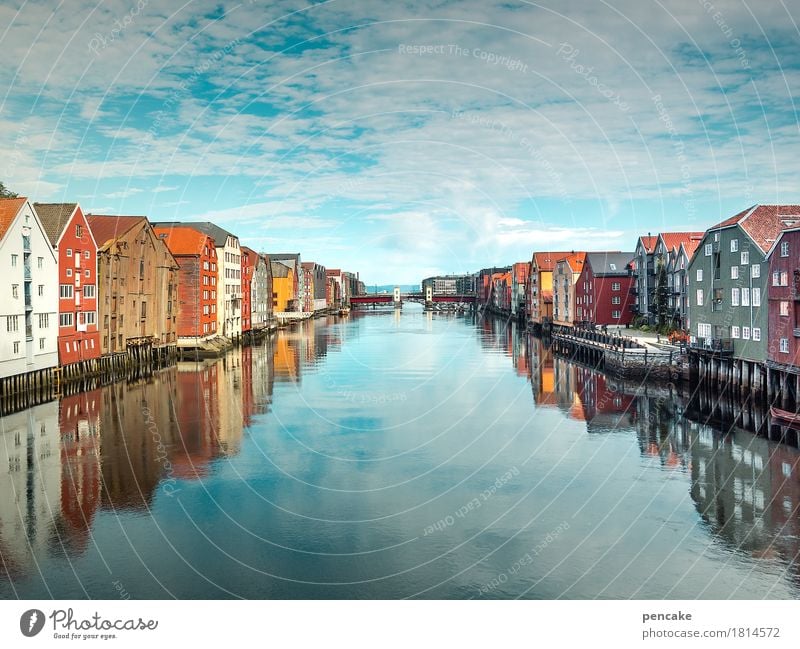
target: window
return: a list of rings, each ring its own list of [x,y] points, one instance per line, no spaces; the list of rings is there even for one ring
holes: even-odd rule
[[[749,263],[749,251],[742,251],[741,253],[741,257],[740,262],[742,265],[748,265]]]
[[[88,250],[84,251],[84,258],[88,260],[89,258],[90,260],[90,252],[91,251]]]
[[[19,326],[18,321],[19,316],[15,315],[7,316],[7,331],[10,332],[18,331]]]
[[[787,241],[782,241],[780,247],[780,256],[783,257],[788,257],[789,255],[789,242]]]
[[[732,306],[739,306],[739,299],[740,295],[739,290],[738,288],[732,288],[731,291],[731,302]]]
[[[702,282],[703,280],[703,269],[699,267],[696,271],[696,281],[698,282]]]
[[[738,279],[739,277],[739,267],[735,265],[732,265],[730,269],[730,275],[731,279]]]
[[[780,273],[779,271],[775,271],[772,275],[772,285],[775,286],[780,286]]]
[[[139,270],[140,280],[144,280],[144,272],[145,266],[143,258],[141,261],[140,259],[140,268]]]
[[[756,327],[755,326],[752,330],[752,339],[755,341],[760,341],[761,339],[761,329]]]
[[[621,312],[619,310],[616,310],[612,311],[612,318],[615,319],[619,320],[621,316]]]
[[[751,267],[751,277],[754,278],[760,278],[760,264],[753,264]]]
[[[38,295],[38,296],[42,297],[44,294],[44,285],[38,285],[37,289]]]
[[[37,265],[39,269],[41,269],[43,268],[43,264],[44,258],[42,257],[38,257],[37,260]]]
[[[719,231],[718,231],[714,233],[714,241],[717,242],[719,241],[720,235]]]
[[[13,344],[13,352],[14,354],[18,354],[20,349],[20,345],[19,341],[15,341]]]
[[[16,254],[12,254],[11,257],[11,263],[12,267],[16,267],[18,262],[18,255]]]
[[[88,311],[83,313],[85,325],[92,325],[96,324],[96,312],[92,311]]]
[[[66,271],[66,276],[68,277],[72,277],[73,273],[71,268],[67,268]]]
[[[617,305],[621,304],[621,300],[620,296],[614,296],[612,299],[612,304]]]
[[[784,316],[785,317],[789,315],[789,302],[787,301],[780,301],[779,305],[780,311],[780,316]]]
[[[89,278],[90,276],[90,271],[91,270],[87,269],[85,271],[85,277]]]
[[[60,284],[60,298],[64,299],[68,299],[73,297],[73,289],[74,291],[73,285],[69,284]]]
[[[733,253],[738,252],[738,239],[735,238],[730,240],[730,251]]]
[[[612,285],[612,291],[619,291],[621,286],[619,282],[613,282]]]
[[[704,249],[704,255],[707,256],[711,256],[712,254],[713,248],[712,244],[705,244]]]
[[[147,312],[146,306],[147,302],[143,301],[141,303],[141,316],[142,318],[146,318],[146,310]]]
[[[731,329],[731,338],[735,339],[739,339],[740,337],[740,327],[738,326],[732,326]]]
[[[38,325],[40,329],[49,327],[49,313],[43,313],[38,315]]]
[[[750,327],[746,326],[745,325],[742,329],[742,339],[749,340],[750,338]]]
[[[73,253],[72,249],[68,248],[66,251],[66,255],[67,257],[71,257],[73,256],[72,253]]]
[[[760,289],[754,287],[752,290],[752,307],[761,307],[761,294]]]
[[[45,341],[46,339],[42,337],[40,337],[39,340],[39,349],[42,350],[45,348]]]
[[[698,323],[697,329],[699,337],[707,338],[711,337],[711,325],[707,323]]]
[[[61,327],[69,327],[73,326],[73,315],[70,311],[70,313],[61,313],[59,319],[59,323]]]
[[[91,284],[83,286],[83,292],[84,298],[94,298],[96,294],[95,291],[95,285]]]
[[[699,288],[696,292],[696,300],[697,306],[703,306],[703,290]]]
[[[788,338],[781,338],[780,341],[780,352],[784,353],[788,353],[789,351]]]
[[[750,288],[741,288],[741,306],[750,306]]]

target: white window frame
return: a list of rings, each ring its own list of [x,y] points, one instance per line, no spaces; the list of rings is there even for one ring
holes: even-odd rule
[[[738,238],[732,238],[730,241],[730,251],[731,253],[735,253],[739,251],[738,242]]]
[[[751,277],[754,278],[760,278],[760,264],[753,264],[751,267]]]

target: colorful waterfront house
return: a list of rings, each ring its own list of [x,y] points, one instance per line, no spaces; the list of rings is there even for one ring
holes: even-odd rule
[[[571,252],[563,258],[556,261],[553,274],[553,326],[570,327],[574,326],[576,310],[575,293],[575,285],[584,267],[586,252]]]
[[[257,261],[257,254],[251,249],[241,245],[240,251],[241,271],[241,293],[242,297],[241,318],[242,333],[246,333],[250,332],[252,328],[251,321],[252,316],[251,293],[253,278]]]
[[[540,326],[545,323],[552,321],[552,279],[555,263],[570,254],[568,251],[554,252],[545,252],[534,252],[531,261],[526,296],[527,319],[533,326]]]
[[[320,311],[326,309],[326,271],[325,267],[315,262],[303,262],[302,266],[304,273],[304,310],[314,312]]]
[[[655,320],[651,309],[653,293],[655,289],[655,276],[656,272],[654,261],[655,247],[659,238],[648,233],[647,236],[638,237],[634,257],[634,273],[636,277],[635,293],[636,301],[636,313],[641,317],[646,318],[648,323],[652,324]]]
[[[251,322],[252,330],[259,331],[269,326],[272,320],[272,278],[271,265],[266,255],[255,254],[253,278],[251,285]]]
[[[590,252],[586,254],[585,262],[575,286],[575,322],[594,325],[628,325],[632,320],[634,304],[634,296],[631,290],[635,284],[636,279],[632,272],[633,252],[615,252]]]
[[[154,225],[161,227],[181,226],[193,228],[212,237],[216,248],[218,273],[217,280],[217,333],[230,339],[238,339],[242,332],[242,302],[241,257],[240,243],[237,236],[210,222],[159,222]]]
[[[167,247],[175,259],[179,267],[177,274],[177,346],[195,346],[199,343],[217,336],[217,279],[218,275],[216,246],[212,237],[196,229],[182,226],[154,227],[155,234]]]
[[[673,326],[683,330],[689,330],[689,285],[688,266],[696,250],[705,233],[684,233],[689,236],[681,238],[676,250],[674,247],[675,241],[669,242],[673,247],[668,257],[667,272],[667,285],[670,296],[669,301],[669,308],[671,313]]]
[[[685,329],[686,308],[680,308],[687,303],[688,289],[686,270],[688,263],[687,249],[693,252],[704,236],[704,232],[663,232],[657,236],[652,258],[653,264],[652,290],[648,296],[648,306],[652,322]],[[681,255],[681,245],[685,251]]]
[[[271,262],[272,277],[273,311],[274,314],[298,311],[296,304],[295,291],[297,284],[294,274],[294,269],[282,262],[273,260],[270,256]]]
[[[156,234],[147,218],[143,216],[116,216],[87,214],[86,219],[98,247],[98,315],[102,355],[123,353],[133,348],[136,353],[147,354],[147,348],[159,349],[173,347],[177,344],[177,310],[178,263],[165,243]]]
[[[506,315],[510,313],[511,305],[511,295],[512,273],[510,267],[507,271],[493,274],[492,279],[493,286],[492,301],[493,309],[498,313]]]
[[[290,311],[303,311],[303,298],[305,289],[303,284],[304,280],[303,275],[301,257],[300,253],[270,253],[269,257],[272,262],[278,261],[291,269],[291,276],[293,283],[291,289],[291,295],[286,302]]]
[[[518,262],[512,265],[511,280],[510,312],[513,317],[518,318],[524,317],[526,306],[526,291],[530,267],[530,262]]]
[[[766,275],[768,279],[767,288],[768,331],[767,362],[772,368],[793,374],[800,374],[800,260],[800,216],[797,227],[789,227],[780,234],[767,253]]]
[[[100,335],[97,318],[98,307],[97,298],[97,245],[80,206],[75,203],[35,203],[34,207],[41,221],[50,242],[58,257],[59,277],[58,352],[60,366],[65,366],[98,359],[101,354]]]
[[[800,225],[800,205],[755,205],[708,229],[698,246],[689,264],[690,299],[689,314],[691,346],[699,350],[708,350],[758,365],[767,359],[768,308],[764,303],[769,279],[767,254],[784,229]],[[789,285],[788,272],[786,276],[778,275],[776,288]]]
[[[344,287],[341,269],[326,269],[326,276],[328,284],[328,290],[327,297],[329,302],[329,306],[337,308],[342,307]]]
[[[59,313],[58,272],[58,259],[37,213],[26,197],[0,199],[0,272],[4,278],[0,291],[0,379],[49,369],[58,365],[58,317]]]

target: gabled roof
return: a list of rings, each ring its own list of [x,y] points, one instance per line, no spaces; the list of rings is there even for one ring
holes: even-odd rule
[[[228,236],[238,240],[237,236],[211,222],[154,222],[153,225],[159,227],[191,227],[212,237],[217,248],[225,246]]]
[[[764,253],[768,252],[779,236],[782,230],[800,223],[800,205],[756,205],[710,228],[710,231],[739,225],[761,249]]]
[[[77,207],[77,203],[34,203],[34,207],[39,217],[45,232],[52,246],[56,246],[64,229],[75,211]]]
[[[592,272],[594,276],[627,276],[629,273],[629,266],[635,255],[635,252],[593,252],[587,253],[586,257],[587,265],[591,266]]]
[[[638,240],[648,254],[653,254],[658,238],[657,236],[646,235],[648,236],[640,236]]]
[[[578,252],[573,252],[568,253],[556,262],[557,263],[564,261],[570,268],[574,272],[580,272],[583,268],[586,258],[587,253],[582,251]]]
[[[664,244],[668,251],[677,251],[683,243],[688,255],[691,255],[705,235],[705,232],[665,232],[658,235],[663,240]]]
[[[271,263],[271,267],[272,273],[274,278],[287,277],[289,276],[289,272],[292,270],[290,267],[279,261],[274,261],[274,259]]]
[[[258,264],[258,260],[260,256],[257,252],[250,248],[246,246],[241,246],[240,250],[243,257],[246,256],[250,265],[255,266]]]
[[[210,235],[193,228],[178,226],[159,226],[154,228],[155,235],[164,242],[174,256],[198,256],[202,255]]]
[[[0,240],[4,237],[10,226],[28,199],[24,197],[17,198],[12,198],[0,199]]]
[[[86,219],[99,248],[103,248],[110,242],[115,240],[143,222],[147,223],[147,217],[143,216],[120,216],[87,214]]]
[[[550,252],[534,252],[532,260],[536,266],[537,270],[547,272],[553,270],[557,261],[564,258],[568,255],[571,254],[570,251]]]

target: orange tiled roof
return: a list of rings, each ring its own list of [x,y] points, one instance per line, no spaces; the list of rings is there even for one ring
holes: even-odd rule
[[[649,254],[653,253],[658,237],[656,236],[640,236],[640,240],[647,253]]]
[[[0,240],[4,237],[11,224],[27,200],[25,197],[0,199]]]
[[[682,243],[689,257],[704,236],[705,232],[665,232],[660,235],[669,251],[678,250]]]
[[[193,228],[187,227],[160,226],[153,229],[158,238],[162,239],[173,255],[190,256],[198,256],[202,254],[205,246],[210,242],[210,246],[214,246],[214,243],[210,236]]]
[[[547,272],[553,270],[557,261],[570,254],[570,251],[561,251],[559,252],[553,251],[551,252],[535,252],[533,256],[533,260],[535,263],[538,270]]]
[[[746,232],[766,254],[783,229],[800,223],[800,205],[756,205],[710,228],[712,230],[738,225]]]
[[[574,273],[581,271],[585,262],[587,253],[585,251],[577,252],[572,251],[557,261],[565,260]]]
[[[88,214],[86,218],[90,228],[99,248],[102,248],[110,242],[115,240],[124,234],[129,230],[143,221],[147,221],[146,217],[142,216],[121,216],[99,215]]]

